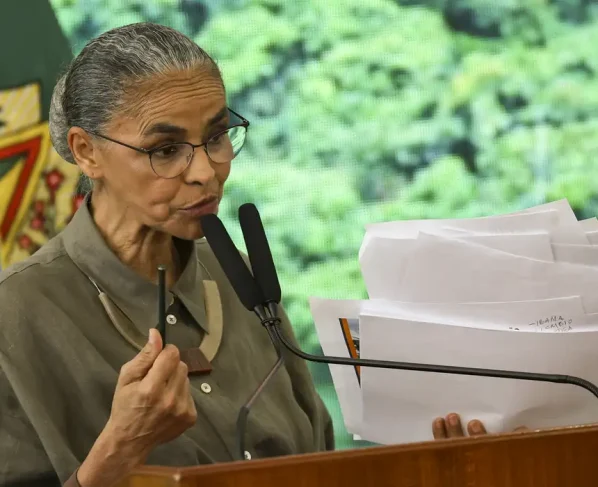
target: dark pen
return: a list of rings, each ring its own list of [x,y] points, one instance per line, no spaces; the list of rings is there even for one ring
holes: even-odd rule
[[[157,328],[162,338],[163,346],[167,345],[166,344],[166,267],[161,264],[158,268],[158,323]]]

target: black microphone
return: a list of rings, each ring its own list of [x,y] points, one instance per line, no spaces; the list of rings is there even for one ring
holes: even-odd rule
[[[248,309],[262,315],[263,305],[265,300],[258,286],[255,285],[255,281],[220,219],[214,214],[206,214],[200,219],[203,232],[210,246],[233,288],[243,305]]]
[[[215,214],[209,214],[201,217],[202,230],[211,248],[240,300],[245,307],[255,313],[262,321],[268,318],[263,304],[265,300],[255,281],[220,219]],[[240,409],[237,417],[235,441],[238,460],[245,460],[245,441],[247,420],[252,407],[267,385],[284,363],[281,347],[272,331],[268,330],[269,335],[275,347],[277,360],[271,369],[258,385],[254,392]]]
[[[284,335],[281,329],[281,319],[270,310],[270,316],[262,321],[263,325],[271,329],[280,342],[292,353],[306,360],[321,363],[368,367],[441,373],[445,374],[478,376],[525,380],[556,383],[564,383],[579,386],[589,391],[598,398],[598,387],[585,379],[573,376],[480,368],[388,361],[311,355],[293,345]],[[278,279],[271,255],[266,235],[258,211],[253,206],[254,210],[240,212],[242,228],[251,229],[251,239],[254,245],[266,247],[258,250],[252,260],[253,246],[248,248],[251,263],[264,268],[253,268],[254,275],[260,289],[272,290],[279,287]]]
[[[263,224],[259,213],[255,205],[251,203],[246,203],[241,206],[238,211],[240,224],[247,250],[253,273],[254,279],[264,298],[264,303],[269,309],[271,316],[277,316],[277,306],[281,300],[281,288],[274,262]]]

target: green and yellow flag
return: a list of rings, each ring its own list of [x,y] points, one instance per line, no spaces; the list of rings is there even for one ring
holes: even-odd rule
[[[51,147],[48,126],[48,114],[53,87],[61,71],[71,59],[71,49],[60,27],[48,0],[2,0],[0,20],[0,268],[4,268],[30,255],[66,225],[80,199],[74,196],[79,175],[76,167],[64,162]]]

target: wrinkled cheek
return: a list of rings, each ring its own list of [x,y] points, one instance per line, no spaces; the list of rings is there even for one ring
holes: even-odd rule
[[[223,165],[223,167],[219,167],[216,173],[216,178],[219,184],[220,195],[222,195],[223,189],[224,186],[230,174],[231,168],[230,164],[226,165]]]
[[[173,215],[173,211],[171,209],[169,205],[165,204],[155,205],[152,217],[156,222],[160,223],[164,223],[171,219]]]
[[[172,202],[176,200],[181,184],[175,180],[161,180],[159,181],[150,181],[146,181],[142,188],[140,188],[140,193],[145,196],[145,200],[156,214],[160,214],[166,217],[170,216],[173,211],[172,208]]]
[[[231,165],[230,163],[228,164],[221,164],[217,166],[216,171],[216,176],[219,181],[223,184],[228,178],[230,174],[231,170]]]
[[[146,200],[147,210],[152,220],[157,223],[164,223],[171,219],[176,212],[173,208],[172,203],[176,195],[176,191],[172,194],[161,191],[162,192],[155,191],[153,195],[150,187],[146,192],[147,198]]]

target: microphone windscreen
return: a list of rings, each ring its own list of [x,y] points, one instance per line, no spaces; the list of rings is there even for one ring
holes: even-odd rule
[[[249,310],[253,311],[256,306],[261,305],[264,301],[259,288],[228,233],[220,219],[214,214],[208,214],[201,217],[201,223],[203,232],[215,256],[236,293],[243,305]]]
[[[281,289],[277,273],[267,238],[260,215],[254,204],[246,203],[239,208],[239,219],[255,280],[260,288],[263,296],[265,300],[280,303],[281,299]]]

